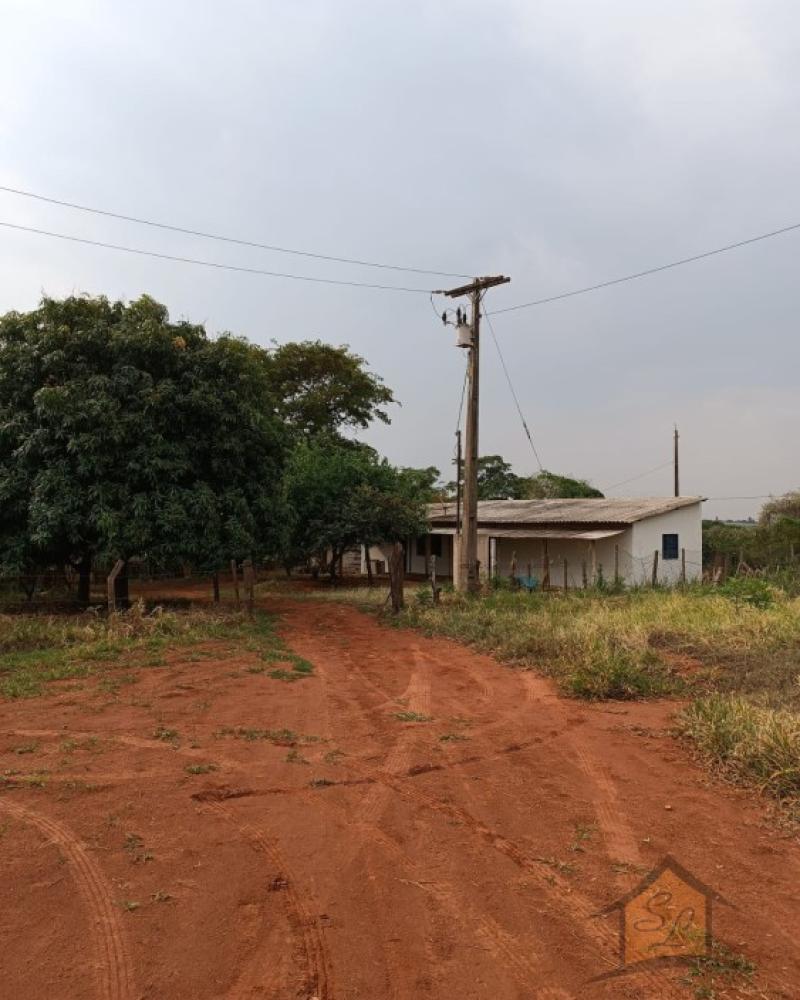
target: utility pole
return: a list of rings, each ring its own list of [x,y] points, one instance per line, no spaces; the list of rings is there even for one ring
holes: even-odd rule
[[[461,529],[461,501],[462,479],[462,433],[460,427],[456,432],[457,449],[456,456],[456,535],[460,537]]]
[[[673,461],[674,467],[674,497],[680,497],[679,479],[679,434],[677,425],[674,426],[674,457]]]
[[[472,321],[468,347],[469,353],[467,377],[468,388],[464,458],[464,476],[462,530],[460,534],[459,590],[473,592],[477,590],[480,584],[478,570],[478,495],[477,475],[479,424],[479,361],[480,339],[480,309],[482,293],[489,288],[509,282],[510,278],[501,275],[476,278],[469,284],[441,292],[450,298],[470,296],[472,308]]]

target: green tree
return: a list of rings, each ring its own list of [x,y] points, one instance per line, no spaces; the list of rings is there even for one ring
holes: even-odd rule
[[[524,477],[520,477],[513,472],[511,464],[507,462],[499,455],[479,456],[477,463],[478,500],[505,499],[519,499],[527,481]],[[452,494],[456,492],[458,484],[454,481],[447,484],[448,491]]]
[[[526,499],[596,498],[603,498],[604,494],[590,485],[587,481],[553,473],[543,469],[541,472],[527,480],[521,491],[520,496]]]
[[[287,568],[314,559],[328,566],[333,578],[340,556],[347,550],[361,544],[367,545],[404,539],[423,531],[426,523],[425,497],[419,494],[417,471],[397,470],[368,447],[331,438],[317,438],[298,442],[288,461],[285,480],[285,507],[288,512],[289,528],[284,553]]]
[[[759,523],[768,525],[783,517],[787,517],[800,520],[800,490],[794,490],[783,495],[772,499],[763,505],[759,515]]]
[[[271,386],[280,412],[291,428],[304,435],[335,434],[346,428],[366,428],[375,418],[387,424],[391,421],[385,408],[396,401],[380,377],[367,371],[365,359],[349,351],[347,346],[336,347],[318,341],[288,342],[270,351],[267,366]]]
[[[37,310],[0,317],[0,499],[0,564],[19,570],[31,561],[72,563],[80,573],[79,597],[88,599],[89,575],[94,558],[145,556],[162,564],[184,560],[211,571],[228,559],[275,548],[282,518],[277,510],[286,434],[276,413],[263,350],[231,337],[209,340],[202,326],[170,322],[166,308],[146,296],[129,304],[75,295],[62,301],[45,298]]]

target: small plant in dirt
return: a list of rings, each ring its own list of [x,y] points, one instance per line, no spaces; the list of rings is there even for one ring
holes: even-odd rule
[[[333,765],[338,764],[344,755],[343,751],[336,748],[325,753],[323,759],[325,763]]]
[[[336,783],[326,778],[313,778],[309,783],[310,788],[321,788],[333,786]]]
[[[432,721],[432,717],[415,711],[403,711],[394,713],[394,718],[403,722],[424,723]]]
[[[218,739],[230,737],[248,742],[265,741],[273,743],[277,745],[290,746],[300,741],[309,741],[310,737],[303,737],[291,730],[285,728],[276,730],[252,728],[234,728],[228,727],[217,731],[213,736]]]
[[[18,755],[33,754],[39,749],[40,744],[36,741],[32,741],[27,743],[21,744],[13,748],[13,752]]]
[[[123,847],[128,854],[132,863],[137,864],[143,864],[153,860],[154,856],[152,853],[144,848],[144,842],[142,837],[135,833],[127,833]]]
[[[285,762],[293,764],[308,764],[309,762],[302,756],[298,750],[293,748],[288,751]]]
[[[751,980],[756,970],[755,965],[743,955],[734,951],[720,942],[715,940],[707,954],[695,956],[692,960],[684,982],[693,988],[696,1000],[722,1000],[722,996],[727,996],[729,987],[743,986]]]
[[[137,901],[129,900],[122,900],[120,903],[121,908],[126,912],[133,912],[139,908],[141,904]]]
[[[217,770],[217,765],[210,763],[202,764],[187,765],[184,769],[187,774],[194,775],[198,775],[207,774]]]
[[[177,730],[168,728],[160,724],[152,734],[153,739],[175,744],[179,741],[179,734]]]
[[[575,834],[573,842],[570,849],[573,853],[582,853],[585,851],[587,842],[593,837],[596,832],[596,825],[592,823],[579,823],[575,823]]]
[[[151,901],[157,903],[163,903],[171,901],[173,898],[170,894],[162,890],[158,890],[151,894]]]
[[[439,741],[447,743],[452,742],[460,742],[467,741],[469,737],[461,733],[448,732],[439,736]]]

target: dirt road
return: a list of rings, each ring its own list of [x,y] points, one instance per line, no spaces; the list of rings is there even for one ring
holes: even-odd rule
[[[763,808],[752,796],[712,783],[665,732],[671,705],[587,705],[558,699],[547,682],[447,642],[389,628],[347,606],[285,600],[268,605],[283,615],[281,631],[291,648],[314,664],[314,674],[290,685],[247,670],[253,661],[213,647],[170,654],[166,668],[139,671],[137,682],[111,694],[100,686],[53,685],[47,697],[0,704],[0,763],[8,778],[0,793],[0,857],[3,873],[0,915],[0,997],[37,998],[335,1000],[490,998],[521,1000],[693,997],[684,969],[662,968],[596,981],[618,964],[617,917],[595,914],[629,890],[668,853],[727,901],[714,907],[714,934],[758,966],[752,986],[719,984],[717,997],[800,997],[799,897],[800,849],[766,821]]]

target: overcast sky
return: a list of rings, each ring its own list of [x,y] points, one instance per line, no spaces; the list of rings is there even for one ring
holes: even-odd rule
[[[265,2],[0,0],[0,184],[182,226],[321,253],[466,273],[507,273],[513,282],[488,294],[490,311],[592,284],[800,221],[800,6],[790,0],[668,0],[437,2],[350,0]],[[495,316],[494,327],[545,468],[586,477],[602,489],[669,461],[673,423],[682,433],[682,492],[717,497],[779,493],[799,486],[800,361],[798,231],[674,270],[568,300]],[[172,315],[245,335],[258,343],[313,338],[352,345],[403,401],[390,426],[373,429],[367,438],[396,464],[449,468],[465,359],[432,311],[428,295],[338,287],[228,272],[151,259],[0,228],[0,311],[33,308],[41,296],[83,291],[130,299],[145,292],[166,303]],[[212,242],[50,206],[0,192],[0,221],[168,253],[269,270],[431,289],[458,280],[340,265]],[[502,453],[521,474],[536,468],[484,323],[481,453]],[[611,495],[669,495],[672,470],[666,468],[610,491]],[[707,503],[708,516],[748,516],[761,501]]]

